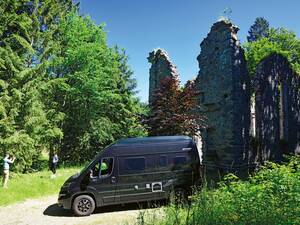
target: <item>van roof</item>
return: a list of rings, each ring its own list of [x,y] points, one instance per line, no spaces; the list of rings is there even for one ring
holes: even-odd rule
[[[158,143],[173,142],[177,142],[188,141],[192,140],[192,138],[187,136],[157,136],[153,137],[144,137],[130,138],[126,138],[118,140],[115,144],[115,145],[134,144],[154,143]]]

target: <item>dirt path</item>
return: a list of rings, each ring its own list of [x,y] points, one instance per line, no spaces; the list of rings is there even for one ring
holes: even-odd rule
[[[90,225],[95,224],[104,225],[127,224],[131,225],[136,223],[139,212],[139,208],[136,204],[132,205],[125,206],[120,206],[106,207],[101,209],[97,209],[95,213],[88,217],[74,217],[70,210],[65,210],[57,206],[56,202],[57,200],[57,195],[33,200],[28,200],[24,202],[11,205],[4,207],[0,207],[0,224],[5,225],[27,224],[33,225],[31,224],[37,225],[41,224],[45,225],[66,224],[77,224],[79,225],[84,224],[88,224]]]

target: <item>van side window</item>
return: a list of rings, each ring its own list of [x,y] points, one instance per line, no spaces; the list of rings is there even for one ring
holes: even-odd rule
[[[186,163],[186,157],[184,156],[178,156],[174,158],[173,161],[174,165],[174,169],[179,169],[183,167]]]
[[[134,158],[124,158],[123,162],[120,165],[120,174],[128,174],[139,173],[143,173],[145,170],[145,158],[143,157],[136,157]]]
[[[96,178],[105,176],[109,176],[112,172],[113,168],[113,158],[104,158],[96,164],[95,165],[91,170],[90,173],[90,177],[92,178]]]
[[[166,167],[167,165],[167,157],[165,156],[160,156],[159,161],[159,167]]]
[[[113,165],[113,158],[104,158],[101,160],[100,171],[100,176],[108,176],[112,173]]]

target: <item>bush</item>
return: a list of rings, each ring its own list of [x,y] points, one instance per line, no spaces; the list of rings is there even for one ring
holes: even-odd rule
[[[154,221],[148,221],[144,224],[218,224],[222,225],[231,224],[300,224],[300,159],[296,157],[291,157],[287,163],[280,165],[273,163],[267,163],[262,169],[252,176],[246,181],[242,181],[238,179],[233,175],[229,175],[220,183],[218,188],[213,190],[204,189],[194,195],[191,204],[183,207],[179,207],[175,205],[170,205],[164,209],[164,215],[158,223]]]
[[[49,160],[45,159],[39,159],[35,161],[34,160],[32,165],[31,168],[34,171],[38,171],[47,170],[49,167]]]

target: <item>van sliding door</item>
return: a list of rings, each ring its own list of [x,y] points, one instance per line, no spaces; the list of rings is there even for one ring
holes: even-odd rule
[[[119,166],[119,173],[117,187],[117,195],[118,201],[126,203],[127,202],[138,202],[150,200],[154,199],[155,194],[152,190],[151,185],[153,181],[153,173],[147,173],[146,157],[142,156],[123,156],[118,158]]]

